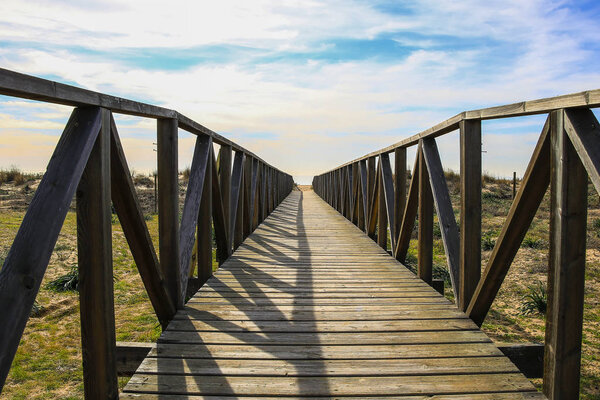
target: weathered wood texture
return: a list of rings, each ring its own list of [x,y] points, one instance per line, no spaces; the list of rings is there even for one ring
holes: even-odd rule
[[[557,110],[550,114],[551,180],[550,245],[548,283],[548,306],[546,316],[546,330],[544,364],[544,393],[551,399],[573,399],[579,397],[579,390],[585,271],[587,206],[588,192],[587,188],[588,176],[580,159],[565,130],[564,122],[565,114],[564,110]]]
[[[101,113],[99,108],[78,108],[73,111],[34,196],[0,272],[0,300],[3,310],[0,314],[0,387],[3,386],[9,370],[53,250],[77,186],[95,142],[101,126]]]
[[[79,280],[78,285],[80,306],[83,376],[85,399],[118,399],[118,387],[115,356],[115,342],[116,338],[115,327],[113,278],[111,220],[110,152],[111,132],[111,111],[102,109],[102,126],[78,185],[76,198],[77,212],[77,239]]]
[[[294,398],[346,396],[350,398],[400,398],[404,396],[451,398],[458,396],[475,399],[542,398],[516,368],[464,314],[389,255],[349,221],[311,192],[294,191],[242,244],[177,315],[124,389],[124,398],[189,398],[193,396],[240,397],[255,399]]]
[[[178,134],[177,119],[158,119],[157,124],[158,207],[159,211],[159,241],[160,263],[162,273],[170,296],[177,309],[183,307],[183,299],[182,292],[186,292],[181,285],[180,279],[179,232],[179,212],[178,208],[179,200],[178,167]]]

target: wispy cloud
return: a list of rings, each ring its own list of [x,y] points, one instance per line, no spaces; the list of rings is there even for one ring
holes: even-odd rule
[[[595,67],[599,60],[600,8],[593,3],[561,1],[434,1],[400,2],[378,1],[223,1],[207,5],[203,2],[175,1],[165,7],[164,2],[144,1],[115,2],[21,1],[5,0],[0,20],[0,66],[176,109],[219,132],[224,133],[272,163],[299,176],[309,176],[420,131],[464,110],[600,87],[600,74]],[[29,105],[16,112],[16,102],[0,102],[0,134],[10,135],[9,128],[56,129],[69,112],[62,108],[35,109]],[[512,151],[516,135],[533,135],[541,128],[536,121],[509,120],[499,125],[484,125],[484,137],[493,142],[494,149],[526,160],[528,156]],[[124,139],[145,140],[139,153],[132,151],[130,163],[136,168],[149,168],[148,143],[153,141],[155,122],[125,117],[118,122]],[[490,164],[497,174],[509,174],[514,168],[499,162]],[[447,145],[448,161],[455,157],[455,147]]]

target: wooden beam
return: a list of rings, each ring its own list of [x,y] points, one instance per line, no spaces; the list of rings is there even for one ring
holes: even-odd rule
[[[0,306],[3,310],[0,314],[0,391],[3,387],[48,264],[78,183],[85,167],[101,127],[101,111],[97,108],[77,108],[72,113],[49,162],[47,169],[34,195],[0,272]]]
[[[385,233],[387,243],[387,227],[389,227],[392,252],[396,244],[395,213],[396,206],[394,196],[395,196],[394,189],[394,179],[391,168],[389,157],[389,155],[385,154],[380,156],[381,178],[380,186],[383,190],[383,196],[382,196],[387,217]],[[385,249],[387,251],[387,245]]]
[[[229,234],[234,243],[241,236],[239,232],[235,232],[238,230],[238,218],[243,218],[239,205],[240,199],[243,195],[242,189],[243,181],[243,168],[244,154],[240,152],[235,153],[233,168],[231,187],[230,216]],[[238,246],[234,246],[234,248]]]
[[[220,186],[222,199],[221,201],[225,214],[224,214],[226,226],[231,227],[231,205],[230,207],[231,199],[231,183],[232,161],[232,150],[231,146],[221,146],[219,151],[218,164],[218,168]],[[231,244],[233,239],[228,229],[227,239],[229,240],[228,245],[229,246],[228,255],[231,254]]]
[[[119,399],[115,354],[115,324],[112,249],[111,216],[110,160],[111,114],[109,110],[102,109],[102,126],[78,186],[76,199],[77,211],[77,238],[79,279],[78,285],[80,309],[84,395],[86,399]]]
[[[369,215],[368,222],[368,228],[367,232],[368,236],[375,240],[376,240],[376,231],[378,222],[379,208],[379,201],[380,195],[379,184],[380,178],[379,169],[376,169],[375,173],[373,190],[372,195],[370,202],[370,208],[368,214]]]
[[[481,276],[481,215],[482,211],[481,196],[482,165],[481,160],[481,122],[476,120],[460,122],[460,169],[461,189],[460,220],[459,283],[457,303],[461,311],[466,311]]]
[[[180,301],[185,304],[187,282],[189,276],[190,262],[196,237],[196,231],[203,192],[210,154],[212,147],[212,138],[208,136],[197,136],[186,194],[184,202],[179,233],[179,242],[180,246],[179,253],[180,262],[179,273],[180,284],[182,289]],[[208,208],[204,211],[208,214]]]
[[[570,140],[573,145],[586,169],[588,174],[598,193],[600,193],[600,124],[590,109],[578,109],[576,110],[565,110],[565,128]]]
[[[459,252],[460,244],[458,227],[456,222],[452,205],[439,153],[435,139],[429,138],[422,140],[422,152],[428,172],[428,179],[430,183],[439,224],[447,262],[455,298],[458,298],[460,281],[459,272]]]
[[[412,233],[417,215],[419,202],[418,198],[419,194],[419,172],[421,145],[419,144],[417,149],[408,196],[402,219],[401,228],[398,234],[398,238],[394,254],[395,258],[404,264],[411,240]]]
[[[362,221],[359,225],[363,231],[367,232],[368,225],[369,209],[369,202],[368,195],[369,191],[368,186],[368,174],[366,160],[361,160],[363,161],[359,161],[360,185],[360,191],[362,199],[362,217],[363,217]]]
[[[219,181],[217,164],[213,149],[211,149],[212,179],[212,208],[213,224],[215,232],[215,239],[217,247],[216,254],[217,260],[220,266],[228,258],[231,253],[230,242],[228,238],[229,232],[229,227],[226,222],[224,205],[222,201],[222,195]]]
[[[544,344],[536,343],[494,343],[504,355],[510,359],[525,377],[532,379],[535,378],[543,378]]]
[[[367,164],[367,177],[368,199],[369,203],[367,208],[368,212],[366,213],[368,218],[367,222],[367,226],[370,227],[372,222],[370,220],[371,216],[371,212],[375,199],[376,186],[378,181],[376,178],[376,157],[371,157],[366,160]],[[374,227],[372,233],[374,236]]]
[[[212,187],[213,171],[213,147],[211,142],[207,149],[206,160],[206,166],[197,223],[197,253],[198,277],[198,285],[201,286],[213,275],[213,240],[212,236],[213,224],[212,219],[213,207],[212,203],[213,199]]]
[[[418,218],[418,257],[417,276],[430,285],[432,278],[433,248],[433,198],[429,179],[429,175],[423,148],[425,144],[421,140],[421,150],[418,155],[419,157],[419,195]]]
[[[177,119],[158,119],[157,124],[157,154],[158,178],[159,239],[160,265],[165,282],[173,302],[178,309],[183,307],[182,294],[183,290],[181,284],[179,263],[179,194],[178,171],[178,134]]]
[[[252,160],[253,166],[252,165],[251,188],[250,202],[251,218],[251,223],[250,232],[254,231],[258,225],[258,220],[259,206],[258,208],[259,200],[259,165],[259,161],[255,159]]]
[[[395,194],[394,198],[395,202],[394,211],[394,221],[393,223],[395,235],[393,243],[397,243],[399,233],[400,233],[402,223],[402,219],[407,199],[407,190],[406,186],[407,180],[407,155],[406,148],[400,148],[395,150],[395,165],[394,182]],[[394,245],[393,250],[397,247]]]
[[[128,342],[116,341],[116,368],[118,376],[132,376],[151,350],[157,347],[156,343],[140,342]]]
[[[466,312],[469,317],[480,327],[486,316],[527,231],[534,217],[548,187],[550,179],[550,154],[549,123],[547,119],[541,134],[521,183],[518,193],[510,208],[508,215],[498,239],[473,295]]]
[[[137,199],[135,187],[118,134],[117,128],[113,118],[111,118],[111,198],[137,268],[156,315],[164,330],[176,311],[175,306],[168,292],[160,267],[153,243],[144,219],[143,211]]]
[[[545,353],[544,360],[544,381],[543,390],[548,399],[575,399],[579,397],[582,330],[584,303],[584,292],[586,248],[587,198],[588,177],[585,168],[565,131],[564,122],[564,110],[558,110],[550,113],[551,139],[551,200],[550,247],[548,277]]]
[[[388,219],[387,215],[385,195],[383,175],[382,170],[381,160],[380,158],[377,168],[378,168],[377,177],[378,182],[377,187],[377,201],[375,206],[377,207],[377,242],[381,248],[387,251],[388,240]]]
[[[244,164],[244,181],[243,190],[244,192],[242,208],[243,206],[243,216],[242,220],[243,226],[242,228],[244,240],[252,231],[252,218],[251,197],[252,175],[252,166],[253,162],[252,158],[246,156]]]

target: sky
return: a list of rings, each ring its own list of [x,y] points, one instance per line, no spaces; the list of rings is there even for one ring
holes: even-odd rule
[[[312,176],[422,131],[462,111],[600,88],[600,3],[596,1],[544,1],[530,0],[476,1],[434,0],[398,1],[331,0],[276,1],[130,0],[126,1],[2,0],[0,7],[0,67],[135,100],[172,108],[242,145],[276,167],[293,175],[298,183],[310,183]],[[43,171],[72,108],[0,96],[0,167],[16,166],[28,171]],[[483,122],[483,169],[494,176],[522,175],[546,117],[536,116]],[[130,167],[143,174],[156,169],[155,120],[118,115],[117,123]],[[458,133],[453,133],[438,139],[443,167],[458,170]],[[180,133],[180,169],[190,165],[194,137]]]

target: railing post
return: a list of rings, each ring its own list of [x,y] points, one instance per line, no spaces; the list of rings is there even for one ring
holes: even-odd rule
[[[77,189],[77,232],[82,351],[84,389],[85,399],[118,399],[118,385],[116,367],[116,345],[114,303],[111,223],[110,160],[111,114],[109,110],[102,109],[102,127],[89,158]]]
[[[377,175],[379,180],[378,187],[378,194],[377,198],[378,204],[378,211],[377,215],[378,221],[377,237],[377,241],[380,247],[387,251],[388,240],[388,224],[386,204],[384,183],[383,170],[383,159],[381,155],[379,158],[378,172]]]
[[[246,156],[244,164],[244,190],[243,213],[243,236],[244,240],[247,236],[249,236],[252,231],[252,218],[251,201],[253,160],[250,156]]]
[[[218,158],[218,169],[220,186],[226,227],[229,229],[231,216],[230,215],[231,180],[232,164],[232,147],[229,145],[221,145]],[[228,247],[227,251],[228,257],[231,253],[231,244],[233,239],[229,233],[228,238]]]
[[[158,176],[159,242],[160,264],[165,282],[174,305],[178,308],[183,307],[179,269],[179,201],[178,164],[178,119],[157,119],[157,154]]]
[[[575,399],[579,397],[579,389],[582,331],[585,271],[587,202],[587,173],[565,131],[564,124],[564,110],[557,110],[550,113],[551,155],[551,193],[550,248],[548,276],[548,297],[546,319],[546,340],[544,360],[544,392],[549,399]]]
[[[460,168],[461,190],[460,244],[459,259],[459,283],[457,304],[462,311],[466,311],[481,276],[481,176],[482,172],[481,159],[481,120],[462,120],[460,124]]]
[[[419,195],[418,218],[418,268],[417,272],[419,277],[428,284],[432,283],[433,239],[433,197],[426,163],[423,155],[422,144],[418,154],[419,160]]]
[[[395,206],[394,221],[395,231],[396,237],[394,241],[396,243],[400,232],[406,201],[407,166],[406,148],[397,148],[395,151],[395,172],[394,177],[395,195],[394,208]]]
[[[212,187],[213,149],[210,141],[209,156],[207,162],[198,217],[197,230],[197,244],[198,279],[201,286],[212,276],[213,271],[212,266],[213,261],[212,252]]]

